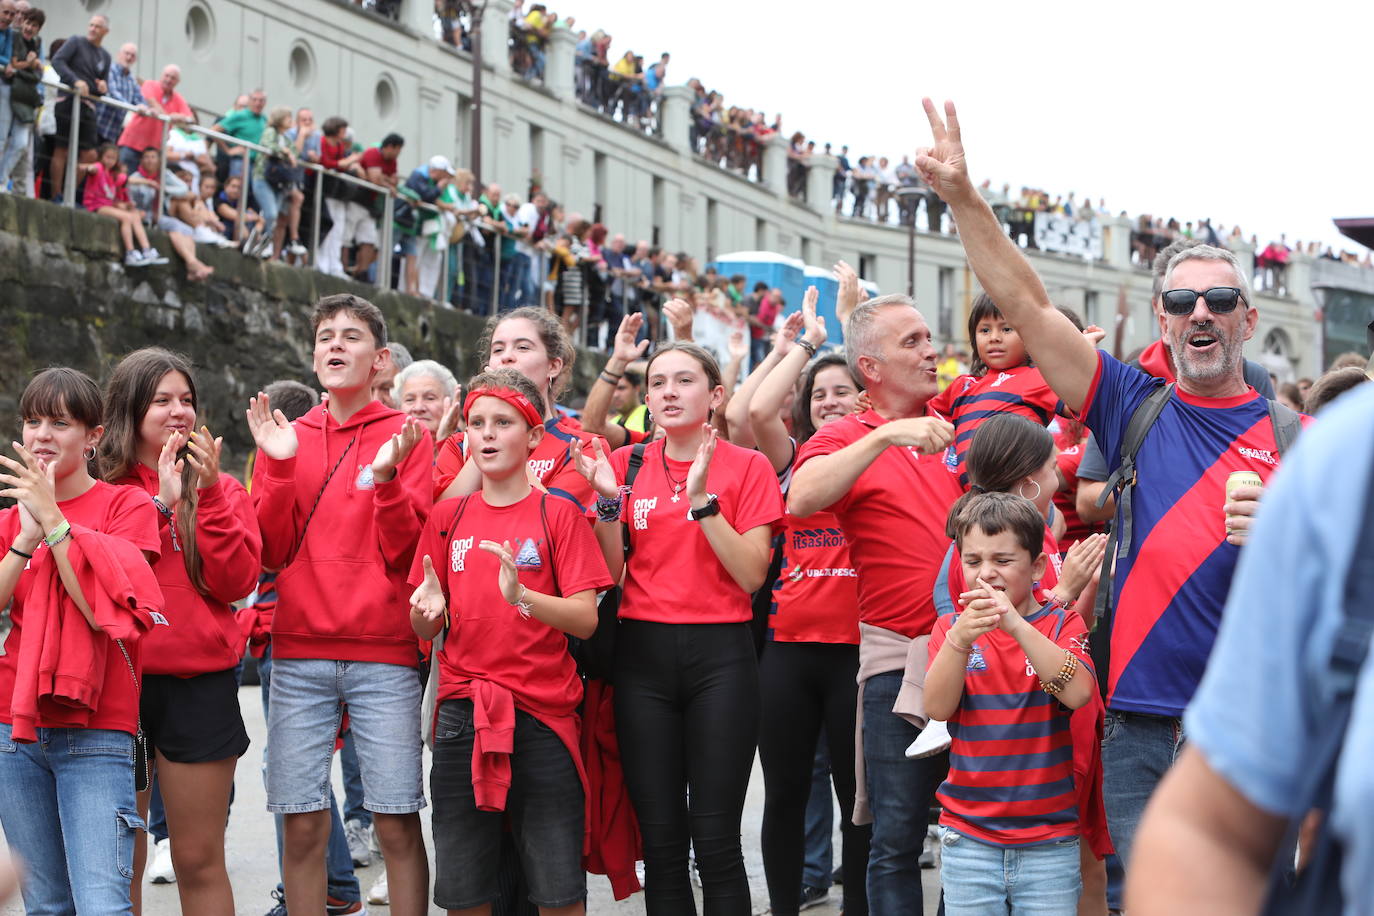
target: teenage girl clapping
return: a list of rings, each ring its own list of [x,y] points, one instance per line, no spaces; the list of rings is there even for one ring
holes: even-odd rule
[[[751,594],[765,583],[773,528],[783,516],[782,498],[773,470],[764,456],[718,440],[709,422],[725,396],[719,369],[712,355],[696,345],[678,342],[659,349],[647,366],[647,404],[665,438],[648,445],[632,486],[622,495],[632,447],[607,456],[598,441],[594,456],[574,447],[579,469],[598,493],[596,531],[613,579],[624,579],[614,665],[615,711],[626,780],[642,832],[649,915],[696,913],[688,875],[688,845],[694,849],[708,913],[750,913],[750,899],[740,843],[740,823],[758,734],[760,707],[756,653],[750,630]],[[629,532],[629,559],[623,549],[622,518]]]

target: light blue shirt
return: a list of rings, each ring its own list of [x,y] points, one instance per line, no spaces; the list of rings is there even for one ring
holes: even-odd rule
[[[1334,402],[1301,437],[1279,471],[1261,505],[1257,526],[1242,552],[1217,639],[1205,675],[1185,716],[1185,731],[1213,768],[1256,806],[1287,818],[1301,813],[1298,795],[1331,694],[1327,663],[1343,611],[1343,590],[1360,534],[1374,524],[1374,519],[1363,515],[1374,452],[1374,384],[1365,384]],[[1371,894],[1368,876],[1374,873],[1374,777],[1368,753],[1374,746],[1374,658],[1371,654],[1360,675],[1335,786],[1332,825],[1345,848],[1341,883],[1349,913],[1369,912]]]

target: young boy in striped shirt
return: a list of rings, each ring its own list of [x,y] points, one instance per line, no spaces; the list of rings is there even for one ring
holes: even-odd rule
[[[1070,711],[1088,702],[1096,688],[1082,618],[1053,602],[1039,606],[1032,592],[1048,561],[1042,550],[1044,521],[1032,502],[1010,493],[967,494],[951,510],[950,529],[958,545],[966,579],[976,587],[960,596],[961,611],[939,617],[931,635],[924,701],[928,716],[947,719],[952,740],[949,774],[936,796],[945,810],[941,816],[942,879],[949,916],[1032,910],[1047,914],[1075,915],[1081,886]]]

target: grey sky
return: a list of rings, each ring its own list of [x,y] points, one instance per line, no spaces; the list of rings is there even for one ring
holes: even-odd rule
[[[1374,216],[1368,41],[1374,30],[1374,4],[1324,1],[1295,4],[1222,2],[1177,4],[1089,2],[925,4],[909,0],[872,0],[866,3],[760,0],[693,0],[684,4],[639,0],[548,0],[555,12],[576,16],[578,28],[605,28],[613,35],[612,58],[631,48],[649,61],[670,50],[669,83],[697,76],[732,104],[783,113],[784,132],[800,131],[820,142],[849,143],[851,154],[901,156],[930,140],[919,97],[952,98],[958,106],[975,181],[1040,186],[1051,194],[1104,197],[1110,210],[1240,226],[1263,243],[1279,236],[1355,249],[1330,223],[1334,216]]]

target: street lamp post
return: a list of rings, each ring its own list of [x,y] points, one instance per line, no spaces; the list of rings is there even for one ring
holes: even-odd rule
[[[469,150],[469,157],[474,178],[474,187],[479,190],[483,187],[481,175],[482,171],[482,71],[483,67],[481,30],[486,1],[472,4],[470,21],[470,38],[473,65],[472,84],[473,92],[471,108],[472,112],[471,150]]]
[[[916,206],[914,201],[907,207],[899,207],[899,213],[904,213],[909,210],[909,220],[907,224],[908,234],[908,273],[907,294],[909,298],[915,299],[916,220]],[[899,199],[906,198],[915,198],[924,193],[923,189],[915,186],[897,188],[896,195]]]

